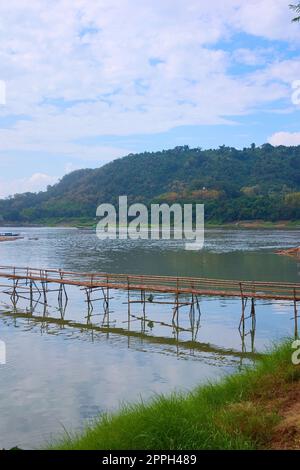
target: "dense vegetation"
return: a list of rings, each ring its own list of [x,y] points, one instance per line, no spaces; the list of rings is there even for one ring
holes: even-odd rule
[[[287,341],[264,358],[256,367],[228,377],[220,383],[197,388],[191,393],[187,395],[174,394],[168,397],[160,396],[145,404],[143,403],[123,408],[118,414],[102,416],[81,434],[72,436],[68,434],[63,440],[51,448],[66,449],[107,449],[111,450],[152,449],[177,450],[190,449],[239,449],[280,448],[299,449],[299,408],[298,404],[300,371],[298,366],[292,364],[291,357],[292,351],[291,342]]]
[[[45,192],[19,194],[0,201],[0,216],[3,222],[32,223],[41,223],[52,220],[83,219],[94,219],[97,205],[103,202],[118,203],[118,195],[128,195],[129,202],[142,202],[148,204],[152,202],[205,202],[206,219],[213,222],[226,222],[261,219],[269,221],[300,219],[300,147],[273,147],[269,143],[257,148],[253,143],[250,148],[240,150],[223,146],[215,150],[191,149],[187,146],[150,153],[131,154],[94,170],[86,169],[75,171],[65,176],[56,185],[50,186]]]

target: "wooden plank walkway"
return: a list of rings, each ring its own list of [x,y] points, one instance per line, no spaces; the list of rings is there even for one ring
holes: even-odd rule
[[[181,294],[189,294],[202,296],[221,297],[233,297],[259,299],[280,300],[288,300],[296,302],[300,300],[300,283],[275,282],[227,280],[192,277],[179,277],[152,275],[140,275],[120,274],[98,273],[85,273],[69,271],[65,271],[57,269],[43,269],[23,267],[0,266],[0,278],[10,279],[16,281],[31,281],[45,283],[54,283],[62,285],[71,285],[89,289],[103,288],[118,289],[129,291],[143,291],[160,293]]]

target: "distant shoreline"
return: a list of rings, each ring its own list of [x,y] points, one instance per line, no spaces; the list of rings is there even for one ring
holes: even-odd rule
[[[260,220],[243,220],[239,221],[223,223],[211,222],[205,222],[205,228],[210,229],[218,228],[221,229],[279,229],[283,230],[292,229],[300,229],[300,220],[292,221],[282,221],[282,220],[273,222]],[[91,230],[95,229],[97,223],[93,220],[85,220],[83,221],[79,219],[61,220],[53,220],[49,219],[38,223],[24,223],[10,222],[0,223],[0,227],[13,227],[36,228],[75,228],[84,230],[88,229]]]

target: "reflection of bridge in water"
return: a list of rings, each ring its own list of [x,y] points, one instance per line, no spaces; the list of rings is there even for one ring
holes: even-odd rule
[[[74,286],[80,288],[85,294],[85,301],[87,305],[86,328],[96,328],[92,320],[95,302],[102,302],[103,315],[100,328],[111,329],[111,312],[110,304],[112,291],[119,290],[126,292],[127,318],[123,323],[127,323],[127,333],[135,334],[131,330],[132,322],[140,321],[141,329],[141,334],[145,334],[147,325],[158,324],[172,328],[175,340],[179,341],[178,334],[182,331],[189,332],[191,345],[196,343],[201,318],[200,297],[241,298],[241,315],[239,325],[239,330],[242,340],[243,350],[247,334],[251,336],[251,349],[254,350],[254,344],[256,325],[256,300],[283,301],[290,301],[292,305],[295,337],[298,337],[298,320],[297,303],[300,299],[300,283],[245,281],[200,278],[147,275],[113,274],[103,273],[84,273],[51,269],[43,269],[5,266],[0,266],[0,278],[8,280],[10,284],[1,284],[2,292],[10,296],[14,311],[17,312],[18,301],[22,299],[29,302],[29,312],[33,315],[38,304],[43,306],[43,318],[48,317],[49,321],[56,320],[48,315],[49,295],[57,294],[57,304],[55,308],[60,312],[60,322],[67,322],[69,326],[79,325],[64,318],[65,312],[68,302],[67,286]],[[170,323],[150,319],[146,310],[150,304],[171,306],[171,318]],[[141,304],[141,313],[133,314],[133,304]],[[189,325],[182,326],[180,321],[182,317],[189,318]],[[94,297],[94,293],[99,293],[100,297]]]
[[[37,315],[19,310],[13,312],[1,311],[1,317],[7,319],[11,319],[15,324],[15,320],[26,320],[26,331],[34,328],[40,326],[41,332],[56,334],[63,332],[66,328],[70,328],[74,331],[91,333],[90,337],[93,342],[98,340],[98,333],[102,339],[104,334],[106,339],[108,339],[115,335],[121,338],[126,339],[128,348],[132,348],[137,349],[137,343],[139,346],[146,343],[152,346],[162,346],[164,351],[168,351],[169,355],[174,347],[173,353],[182,357],[189,356],[195,356],[196,353],[203,353],[209,355],[217,355],[223,359],[228,358],[228,360],[237,359],[241,360],[245,359],[254,360],[262,356],[259,353],[219,347],[211,344],[197,341],[179,339],[177,334],[172,337],[152,335],[148,333],[111,326],[102,326],[92,323],[83,323],[76,321],[51,316]],[[143,342],[136,343],[136,339]],[[75,339],[80,337],[75,334]]]

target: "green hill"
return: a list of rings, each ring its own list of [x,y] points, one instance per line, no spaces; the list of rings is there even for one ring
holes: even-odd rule
[[[73,219],[90,220],[95,217],[96,207],[103,202],[117,203],[119,195],[127,195],[129,203],[140,202],[148,204],[152,202],[197,202],[205,203],[206,220],[217,222],[226,222],[261,219],[269,221],[300,219],[300,147],[274,147],[268,144],[256,148],[254,144],[249,148],[241,150],[223,146],[214,150],[191,149],[187,146],[150,153],[131,154],[96,169],[86,169],[75,171],[63,177],[60,181],[43,192],[18,194],[14,196],[0,201],[0,215],[4,223],[41,223],[52,221]]]

